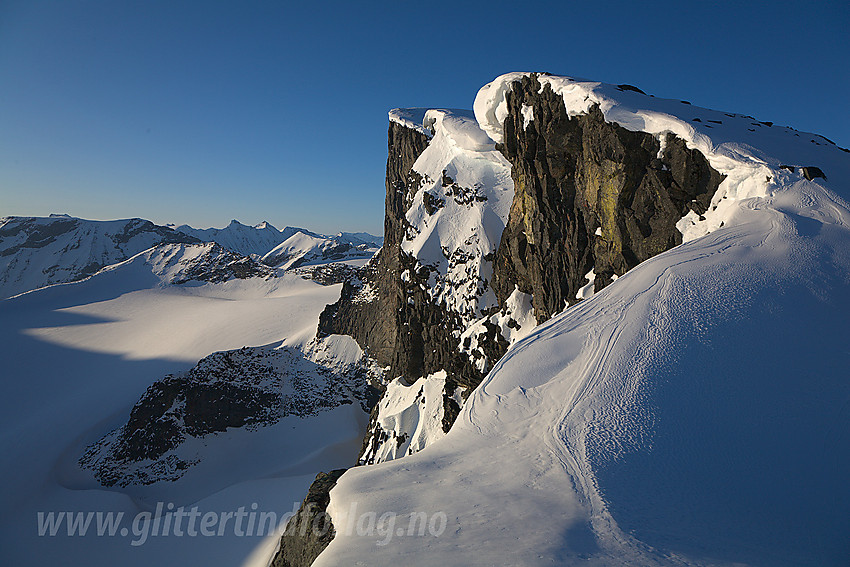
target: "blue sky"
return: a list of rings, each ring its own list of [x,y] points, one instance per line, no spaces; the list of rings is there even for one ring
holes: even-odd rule
[[[265,219],[278,226],[297,225],[320,231],[352,230],[383,231],[386,111],[397,106],[470,107],[478,88],[502,73],[516,70],[545,71],[610,82],[633,84],[656,96],[685,99],[702,106],[737,112],[827,136],[841,146],[850,147],[849,3],[717,2],[372,2],[156,2],[3,0],[0,4],[0,215],[45,215],[53,212],[98,219],[138,217],[203,227],[226,225],[232,217],[251,225]]]

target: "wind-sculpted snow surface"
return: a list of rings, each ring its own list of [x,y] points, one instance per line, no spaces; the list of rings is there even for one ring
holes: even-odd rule
[[[379,466],[349,470],[332,493],[331,516],[343,524],[348,502],[357,500],[361,508],[400,513],[445,511],[450,527],[440,538],[399,538],[381,549],[370,538],[338,537],[315,565],[353,564],[357,558],[370,557],[370,565],[387,565],[415,556],[417,565],[464,564],[525,564],[662,564],[843,565],[849,556],[845,537],[850,526],[843,503],[850,495],[844,476],[849,467],[850,419],[846,403],[850,390],[847,378],[850,302],[850,222],[836,224],[780,208],[775,200],[739,217],[742,222],[649,260],[597,295],[563,313],[515,345],[473,394],[448,437],[415,455]],[[826,195],[800,194],[820,201],[821,210],[842,210],[842,219],[850,219],[843,205]]]
[[[390,565],[413,561],[416,565],[845,565],[850,561],[847,471],[850,467],[850,384],[847,380],[850,308],[850,210],[842,197],[850,187],[850,155],[819,137],[681,103],[658,100],[631,89],[543,76],[541,80],[562,93],[570,113],[580,114],[597,102],[609,120],[658,135],[671,130],[703,153],[726,177],[703,221],[695,218],[681,224],[687,242],[639,265],[603,289],[548,321],[514,344],[470,397],[449,434],[416,454],[376,466],[354,468],[338,479],[328,510],[336,525],[346,525],[351,503],[380,514],[446,513],[449,525],[440,537],[402,535],[379,547],[378,538],[340,532],[314,565]],[[490,136],[498,140],[498,104],[510,75],[481,90],[475,111]],[[816,166],[827,179],[805,174],[799,166]]]

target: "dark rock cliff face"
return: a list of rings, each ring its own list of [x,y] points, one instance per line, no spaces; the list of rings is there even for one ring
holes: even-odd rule
[[[495,287],[501,303],[517,287],[523,292],[532,294],[536,317],[539,323],[577,301],[576,294],[587,282],[585,275],[594,269],[596,292],[643,261],[682,242],[675,223],[690,210],[702,215],[723,178],[697,150],[688,150],[684,141],[668,133],[663,150],[654,135],[629,131],[614,123],[606,122],[598,106],[585,115],[569,117],[562,98],[546,86],[542,91],[535,75],[516,82],[507,97],[509,115],[504,124],[504,142],[499,148],[512,165],[515,195],[507,227],[503,233],[495,262]],[[522,106],[532,106],[534,120],[525,126]]]
[[[412,165],[428,144],[428,139],[424,134],[391,122],[388,133],[388,155],[386,171],[385,238],[383,247],[375,258],[362,271],[360,277],[345,283],[339,302],[327,307],[320,317],[319,334],[346,334],[352,336],[380,365],[391,365],[394,374],[405,373],[417,353],[408,350],[407,356],[400,352],[400,345],[405,339],[400,330],[403,325],[402,314],[398,313],[404,298],[399,289],[401,267],[404,260],[400,247],[405,228],[405,203],[410,191],[414,190],[418,181],[410,176]]]
[[[429,270],[417,266],[414,258],[402,251],[401,244],[408,228],[405,215],[420,184],[420,177],[411,167],[428,145],[430,139],[420,132],[391,121],[388,133],[388,154],[386,174],[385,237],[383,247],[375,258],[354,278],[345,283],[339,301],[327,307],[320,316],[319,335],[346,334],[354,337],[364,350],[381,365],[390,367],[388,378],[403,377],[409,381],[440,370],[447,370],[450,383],[474,388],[483,376],[458,349],[458,339],[453,332],[464,328],[459,315],[432,301],[427,294]],[[400,274],[407,269],[411,275],[409,281],[403,281]],[[500,338],[493,332],[492,342],[496,344]]]
[[[346,469],[339,469],[326,473],[319,473],[310,487],[307,495],[295,517],[288,522],[281,540],[279,550],[271,563],[271,567],[294,567],[309,566],[329,544],[335,535],[335,529],[326,512],[330,500],[329,493]]]

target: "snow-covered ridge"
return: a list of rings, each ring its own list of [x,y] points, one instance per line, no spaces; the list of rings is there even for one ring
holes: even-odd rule
[[[215,228],[197,229],[185,224],[175,227],[177,231],[187,234],[205,242],[215,242],[229,249],[249,257],[252,254],[261,256],[301,229],[290,227],[279,230],[265,220],[254,226],[247,226],[234,219],[227,227],[221,229]]]
[[[199,243],[196,238],[138,218],[112,221],[92,221],[61,215],[46,217],[8,217],[0,219],[0,299],[49,285],[81,280],[114,263],[123,261],[160,243]]]
[[[665,134],[671,133],[685,140],[689,148],[697,149],[706,157],[713,168],[726,176],[702,219],[695,213],[690,213],[677,225],[686,242],[730,223],[740,201],[751,198],[770,196],[804,178],[802,167],[815,166],[825,173],[824,185],[828,187],[845,187],[850,180],[846,151],[823,137],[760,121],[748,116],[700,108],[685,101],[656,98],[627,85],[613,85],[568,77],[540,74],[535,76],[543,88],[549,88],[563,98],[569,116],[584,114],[593,106],[599,106],[607,121],[616,123],[628,130],[645,132],[656,136],[663,142]],[[502,129],[507,113],[507,97],[514,82],[532,73],[507,73],[479,90],[474,103],[475,115],[482,129],[497,142],[502,142]],[[526,125],[534,120],[530,113],[526,118]],[[792,165],[795,170],[781,168]]]
[[[388,115],[390,123],[395,123],[423,134],[430,137],[432,135],[432,131],[424,126],[424,117],[429,108],[397,108],[389,111]]]
[[[309,260],[340,260],[369,257],[380,245],[382,238],[365,233],[340,232],[333,236],[320,235],[305,229],[287,227],[280,231],[266,221],[251,228],[234,220],[224,229],[195,229],[188,226],[160,226],[139,218],[108,221],[96,221],[55,214],[48,217],[0,217],[0,299],[8,297],[50,285],[82,280],[109,266],[119,263],[160,244],[184,244],[215,243],[224,249],[215,252],[220,258],[224,252],[257,259],[296,235],[300,238],[313,238],[322,242],[325,250],[336,248],[340,254],[314,254]],[[299,258],[309,254],[310,248],[299,251]],[[183,254],[198,249],[183,248]],[[227,261],[236,261],[235,255]]]
[[[336,262],[357,259],[366,259],[372,256],[377,251],[376,238],[366,239],[347,233],[340,233],[336,236],[330,237],[315,234],[308,231],[298,231],[262,256],[261,261],[268,265],[288,269],[316,263]]]
[[[98,273],[112,271],[131,264],[139,264],[148,266],[154,276],[158,277],[163,285],[197,282],[219,283],[232,279],[246,279],[255,277],[267,279],[275,275],[274,270],[247,257],[236,253],[214,242],[208,242],[200,244],[162,244],[142,252],[123,262],[105,268]]]

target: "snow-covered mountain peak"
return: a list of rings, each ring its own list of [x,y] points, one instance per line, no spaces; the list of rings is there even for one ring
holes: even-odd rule
[[[261,260],[264,264],[285,269],[295,268],[312,263],[321,263],[371,257],[377,249],[377,245],[372,242],[367,242],[357,238],[350,238],[341,233],[335,237],[328,237],[302,230],[297,230],[284,241],[264,255]]]
[[[163,284],[181,284],[194,281],[201,282],[219,283],[232,279],[245,279],[255,277],[268,278],[274,275],[274,271],[258,262],[229,250],[214,242],[196,244],[163,244],[140,253],[123,264],[109,267],[104,270],[117,269],[125,264],[137,262],[148,265],[154,275],[158,277]]]
[[[466,327],[459,350],[473,358],[481,330],[496,331],[508,346],[467,399],[447,436],[434,427],[440,397],[446,402],[452,392],[440,389],[435,377],[393,382],[379,404],[365,461],[383,464],[354,468],[338,479],[327,510],[337,527],[351,522],[352,503],[381,514],[445,513],[450,528],[438,538],[400,538],[385,547],[373,539],[340,532],[313,565],[394,564],[415,557],[419,564],[489,564],[558,565],[844,565],[847,561],[847,502],[848,432],[846,354],[850,275],[850,155],[824,138],[742,115],[699,108],[686,102],[654,98],[633,87],[527,73],[509,73],[481,89],[475,102],[476,119],[506,158],[514,180],[513,205],[492,265],[502,308]],[[450,211],[440,188],[483,169],[433,121],[433,133],[412,168],[388,169],[388,204],[394,194],[412,195],[402,206],[408,223],[400,246],[420,264],[401,277],[430,295],[443,288],[439,267],[423,285],[419,271],[441,261],[438,243],[453,242],[451,227],[475,226],[462,207]],[[391,160],[414,145],[391,128]],[[410,317],[427,339],[442,331],[427,317]],[[413,438],[420,452],[403,456],[396,449]],[[401,333],[416,334],[406,320]],[[440,342],[424,342],[429,354]]]
[[[269,223],[265,221],[255,226],[248,226],[234,219],[224,228],[218,229],[217,228],[197,229],[187,225],[179,226],[175,229],[205,242],[215,242],[233,251],[246,256],[254,255],[261,256],[276,246],[288,237],[286,233],[279,230]]]

